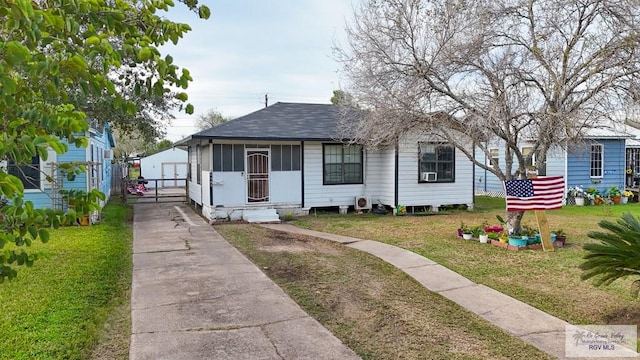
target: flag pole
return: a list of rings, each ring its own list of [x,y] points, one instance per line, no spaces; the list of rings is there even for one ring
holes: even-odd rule
[[[551,240],[549,225],[548,220],[546,214],[546,210],[535,210],[535,214],[538,225],[539,230],[541,237],[543,250],[546,252],[551,252],[556,251]]]
[[[551,238],[548,220],[546,214],[546,210],[534,210],[536,219],[538,224],[539,232],[541,236],[541,241],[544,252],[554,252],[555,250]],[[529,178],[537,178],[537,174],[533,173],[526,176]]]

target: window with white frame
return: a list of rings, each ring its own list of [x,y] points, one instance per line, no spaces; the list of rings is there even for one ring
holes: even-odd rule
[[[599,178],[603,177],[603,147],[600,143],[591,145],[590,162],[590,176],[594,178]]]
[[[491,166],[499,166],[499,149],[495,148],[491,148],[493,149],[489,149],[490,157],[488,160],[489,161],[488,165]]]
[[[536,153],[532,154],[533,147],[524,147],[520,150],[524,158],[525,156],[525,167],[529,168],[532,167],[536,166]],[[531,157],[530,156],[527,160],[527,157],[531,154]]]

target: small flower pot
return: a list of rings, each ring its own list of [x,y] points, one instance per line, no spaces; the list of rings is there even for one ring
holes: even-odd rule
[[[485,235],[480,235],[479,238],[480,243],[488,243],[488,235],[484,234]]]
[[[521,236],[519,237],[509,237],[508,241],[509,245],[520,247],[527,246],[528,240],[528,238],[522,238]]]
[[[578,206],[584,206],[584,198],[582,197],[576,197],[574,198],[575,202],[575,205]]]
[[[471,240],[472,239],[472,235],[470,232],[469,234],[463,233],[462,236],[463,234],[463,239],[467,240]]]
[[[621,204],[626,204],[628,203],[628,199],[630,199],[626,196],[622,196],[621,199]]]

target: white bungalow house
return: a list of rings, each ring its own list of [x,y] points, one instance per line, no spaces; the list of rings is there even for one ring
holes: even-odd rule
[[[253,220],[251,214],[253,209],[269,209],[273,220],[277,219],[277,213],[306,214],[312,208],[338,207],[344,213],[348,208],[365,209],[381,204],[395,209],[397,205],[428,208],[433,211],[444,205],[473,205],[473,167],[471,162],[451,145],[416,136],[404,138],[397,144],[386,149],[368,150],[359,145],[348,145],[335,139],[343,138],[335,132],[339,114],[337,107],[329,104],[278,103],[220,125],[194,134],[176,143],[175,146],[187,147],[189,156],[188,195],[191,202],[201,207],[203,215],[209,219],[222,218]]]

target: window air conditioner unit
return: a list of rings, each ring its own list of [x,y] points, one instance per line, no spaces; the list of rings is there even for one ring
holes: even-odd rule
[[[103,158],[106,160],[112,160],[113,158],[113,150],[109,149],[111,150],[104,150],[104,154]]]
[[[437,181],[437,173],[435,172],[423,172],[422,175],[422,180],[428,182],[433,182]]]
[[[372,207],[370,198],[365,196],[358,196],[356,197],[355,198],[355,204],[354,206],[355,210],[371,209]]]

